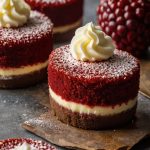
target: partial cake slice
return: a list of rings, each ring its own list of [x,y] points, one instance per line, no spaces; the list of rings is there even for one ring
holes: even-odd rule
[[[8,139],[6,140],[1,140],[0,143],[0,149],[3,150],[58,150],[53,146],[51,145],[41,141],[38,141],[30,139]]]
[[[135,114],[137,105],[137,96],[139,88],[139,84],[140,70],[139,61],[134,57],[128,53],[120,50],[115,49],[112,42],[110,38],[106,35],[97,27],[95,27],[91,22],[87,25],[77,30],[76,34],[71,43],[71,45],[61,46],[63,47],[58,48],[52,52],[49,58],[48,75],[48,82],[50,94],[50,99],[51,107],[58,119],[65,123],[69,124],[73,126],[85,129],[105,129],[117,127],[125,124],[132,120]]]

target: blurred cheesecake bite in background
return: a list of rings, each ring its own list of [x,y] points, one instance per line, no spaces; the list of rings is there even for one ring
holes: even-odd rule
[[[41,13],[36,11],[31,11],[30,6],[23,0],[1,0],[0,3],[0,88],[15,88],[26,87],[34,84],[46,79],[47,71],[48,57],[53,47],[52,33],[53,25],[48,17]]]
[[[84,0],[26,0],[33,10],[37,10],[42,12],[48,16],[52,21],[54,24],[54,41],[60,42],[64,42],[71,39],[73,36],[75,30],[82,24],[83,10],[83,6]]]

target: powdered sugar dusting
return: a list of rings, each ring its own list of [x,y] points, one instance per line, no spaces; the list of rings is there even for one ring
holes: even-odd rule
[[[30,1],[34,1],[38,3],[42,3],[53,4],[65,4],[73,1],[75,0],[27,0]]]
[[[115,50],[114,55],[113,57],[106,61],[97,62],[91,63],[93,62],[83,62],[75,60],[72,56],[69,50],[71,46],[67,45],[57,49],[54,51],[52,53],[50,57],[50,65],[54,67],[60,71],[65,72],[65,73],[70,75],[71,76],[84,79],[96,78],[101,79],[112,79],[121,78],[126,79],[126,77],[132,76],[133,72],[140,68],[139,67],[139,63],[136,58],[125,52],[119,50]]]
[[[38,150],[57,150],[57,149],[49,144],[46,143],[41,141],[37,141],[30,139],[8,139],[4,141],[0,141],[0,150],[14,150],[15,147],[24,144],[22,143],[26,143],[30,145]]]
[[[45,38],[45,35],[49,35],[52,31],[53,26],[51,22],[47,17],[42,14],[32,10],[30,18],[27,23],[27,24],[21,27],[17,28],[0,28],[0,47],[3,46],[10,46],[10,48],[13,44],[17,44],[21,42],[22,44],[25,43],[30,43],[30,41],[32,42],[42,38],[44,36]]]

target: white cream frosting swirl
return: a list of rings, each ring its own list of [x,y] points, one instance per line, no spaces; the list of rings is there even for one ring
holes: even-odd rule
[[[91,22],[80,28],[76,30],[75,35],[72,40],[71,43],[70,48],[72,56],[76,59],[82,61],[90,61],[90,62],[106,60],[113,56],[114,51],[115,47],[110,36],[107,35],[103,32],[102,31],[99,26],[96,26]]]
[[[30,7],[24,0],[0,0],[0,27],[4,27],[8,28],[13,27],[18,27],[24,25],[27,21],[30,15],[31,8]]]

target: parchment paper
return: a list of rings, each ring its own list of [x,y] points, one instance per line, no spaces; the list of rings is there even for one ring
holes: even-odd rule
[[[130,149],[141,140],[145,137],[150,135],[150,102],[149,100],[143,101],[142,96],[139,95],[139,102],[137,112],[137,114],[134,120],[124,128],[111,130],[97,131],[93,131],[78,129],[62,123],[62,122],[58,121],[56,117],[55,118],[51,112],[48,112],[44,114],[43,114],[39,117],[31,119],[25,122],[22,126],[22,127],[35,134],[42,137],[47,140],[57,145],[64,147],[73,149],[94,150],[125,150]]]

